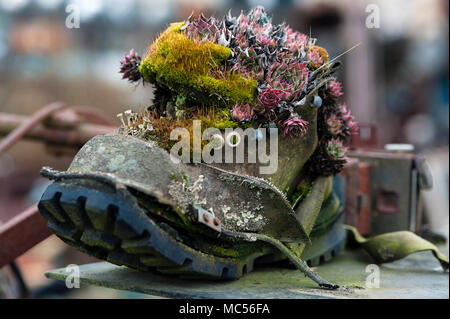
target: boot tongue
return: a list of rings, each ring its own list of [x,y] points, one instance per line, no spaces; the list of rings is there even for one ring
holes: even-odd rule
[[[211,207],[215,214],[222,222],[223,228],[233,231],[242,231],[259,233],[264,234],[285,242],[310,243],[310,240],[303,226],[296,217],[294,212],[286,198],[276,187],[264,179],[260,178],[233,173],[214,167],[204,164],[195,166],[199,171],[197,174],[201,172],[205,182],[200,197],[205,196],[206,202],[210,200],[212,204]],[[210,205],[204,205],[209,208]]]

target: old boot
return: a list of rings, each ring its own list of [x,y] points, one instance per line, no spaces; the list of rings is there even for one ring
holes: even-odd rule
[[[184,22],[171,24],[149,48],[143,60],[132,50],[120,64],[123,77],[133,82],[153,83],[156,96],[151,106],[138,112],[127,111],[118,115],[122,123],[118,134],[98,135],[84,145],[65,173],[43,167],[42,174],[55,181],[47,188],[38,206],[50,229],[67,243],[87,253],[116,264],[129,266],[141,270],[155,269],[160,272],[180,275],[186,277],[237,278],[250,271],[259,263],[275,261],[286,258],[322,287],[337,288],[311,271],[301,257],[304,252],[311,261],[330,256],[341,248],[343,239],[336,226],[342,214],[342,205],[333,187],[332,176],[341,170],[345,161],[345,144],[357,128],[345,105],[338,102],[341,86],[332,75],[341,64],[329,59],[325,49],[315,45],[315,40],[292,30],[287,25],[273,25],[262,7],[256,7],[249,14],[232,17],[230,13],[220,21],[213,18],[190,17]],[[311,245],[312,237],[322,242],[316,252]],[[331,243],[326,234],[335,236]]]

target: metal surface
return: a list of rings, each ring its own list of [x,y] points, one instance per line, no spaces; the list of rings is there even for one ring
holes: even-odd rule
[[[300,299],[325,298],[449,298],[449,288],[448,273],[442,272],[438,261],[428,252],[417,253],[398,261],[379,265],[380,287],[371,289],[365,288],[366,279],[371,272],[366,272],[366,267],[373,263],[366,254],[359,250],[346,250],[332,261],[316,268],[321,274],[341,285],[340,289],[333,291],[319,289],[301,273],[297,270],[278,268],[260,268],[238,280],[225,282],[205,281],[193,281],[183,280],[172,277],[140,272],[124,267],[120,267],[104,262],[80,266],[80,278],[81,288],[92,285],[137,292],[153,295],[174,298],[279,298]],[[68,275],[65,268],[47,271],[46,276],[51,279],[64,280]]]
[[[44,119],[51,115],[53,113],[64,108],[65,107],[64,103],[56,102],[41,109],[35,113],[25,121],[24,121],[13,131],[4,139],[0,143],[0,152],[6,151],[8,149],[13,145],[35,126]]]
[[[387,233],[371,237],[367,239],[359,234],[355,227],[346,225],[344,226],[348,231],[348,241],[351,246],[362,247],[372,258],[377,263],[384,263],[399,260],[411,254],[423,251],[431,251],[440,263],[444,271],[448,271],[449,267],[449,262],[448,257],[441,252],[439,250],[434,244],[409,231],[402,231]]]
[[[370,206],[371,234],[380,234],[388,232],[403,230],[408,230],[417,231],[420,227],[421,212],[417,208],[417,198],[419,194],[418,181],[415,175],[417,171],[415,163],[416,155],[412,153],[402,153],[377,150],[366,151],[362,150],[349,152],[349,157],[356,158],[361,162],[370,164],[370,187],[371,201]]]
[[[62,145],[69,145],[78,148],[95,135],[107,133],[111,133],[117,130],[117,127],[113,126],[82,122],[70,129],[62,128],[50,127],[42,123],[37,123],[26,132],[22,137],[23,138],[35,140],[51,144]],[[25,122],[29,120],[28,116],[0,113],[0,136],[9,134],[19,127]]]
[[[354,158],[350,158],[345,166],[343,171],[341,174],[345,179],[346,190],[345,203],[345,223],[356,227],[361,234],[368,235],[371,233],[371,191],[370,164],[362,162]]]
[[[34,205],[16,216],[4,224],[0,228],[0,268],[9,263],[35,245],[51,235],[51,233],[44,219],[40,215],[36,205]]]
[[[358,124],[359,130],[359,134],[352,136],[351,142],[352,148],[357,149],[372,149],[376,148],[378,144],[377,133],[377,129],[375,125],[371,123],[365,123],[359,122]]]
[[[51,151],[55,154],[70,153],[77,149],[94,136],[102,133],[114,132],[117,128],[113,126],[112,121],[95,109],[88,107],[74,107],[66,108],[62,102],[55,102],[42,108],[32,115],[28,116],[0,113],[0,135],[7,135],[0,143],[0,153],[4,152],[24,138],[31,138],[46,143],[47,151]],[[46,222],[42,219],[36,206],[33,206],[16,216],[0,227],[0,268],[9,263],[41,241],[48,237],[51,233],[47,227]]]
[[[209,211],[202,208],[196,205],[192,206],[194,212],[196,212],[198,222],[203,224],[211,228],[220,233],[221,231],[221,226],[220,221],[214,214]]]

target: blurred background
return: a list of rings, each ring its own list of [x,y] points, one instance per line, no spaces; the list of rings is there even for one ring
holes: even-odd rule
[[[115,115],[127,109],[137,109],[149,105],[153,94],[150,86],[135,86],[121,80],[118,68],[123,54],[133,48],[142,55],[155,36],[171,22],[184,20],[193,11],[221,17],[231,8],[234,16],[257,5],[262,5],[272,14],[274,23],[286,22],[294,29],[317,38],[319,45],[327,49],[332,58],[358,43],[361,45],[340,58],[344,65],[337,76],[343,83],[346,103],[358,121],[375,127],[379,148],[388,143],[409,143],[414,145],[416,151],[426,155],[435,178],[435,189],[424,196],[427,209],[437,213],[428,221],[433,229],[440,230],[444,224],[448,231],[448,173],[449,91],[448,38],[449,29],[448,0],[349,1],[335,0],[249,0],[245,1],[179,0],[0,0],[0,112],[22,115],[30,115],[51,102],[62,101],[70,105],[95,107],[112,121],[117,121]],[[4,222],[37,201],[47,182],[39,177],[40,167],[47,165],[64,171],[72,160],[70,155],[54,157],[41,143],[24,140],[0,155],[0,221]],[[49,282],[42,275],[45,270],[73,262],[80,263],[93,261],[70,249],[52,236],[19,258],[18,263],[27,284],[33,289],[45,287]],[[76,5],[80,15],[79,27],[70,28],[65,25],[71,12],[70,5]],[[116,296],[123,293],[92,288],[91,292],[83,290],[82,297]],[[4,270],[3,282],[12,276]],[[8,288],[10,297],[18,292]]]

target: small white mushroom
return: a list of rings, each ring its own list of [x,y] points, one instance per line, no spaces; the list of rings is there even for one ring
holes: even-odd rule
[[[127,120],[128,126],[131,126],[131,120],[133,113],[131,109],[127,110],[124,113],[125,116]]]
[[[123,116],[123,113],[119,113],[118,115],[117,113],[117,117],[121,122],[124,127],[126,126]]]

